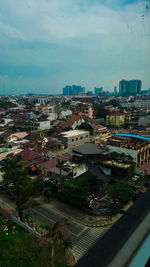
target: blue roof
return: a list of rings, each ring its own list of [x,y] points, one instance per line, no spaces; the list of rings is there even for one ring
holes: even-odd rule
[[[150,141],[150,138],[148,137],[141,136],[137,135],[129,134],[115,134],[115,136],[119,136],[124,137],[134,138],[147,141]]]

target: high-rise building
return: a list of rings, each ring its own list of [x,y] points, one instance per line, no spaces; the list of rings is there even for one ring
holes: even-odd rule
[[[117,96],[117,88],[118,87],[114,86],[114,95]]]
[[[63,88],[63,95],[66,96],[68,95],[73,96],[80,94],[85,93],[85,88],[81,86],[73,85],[71,86],[67,86]]]
[[[99,87],[101,88],[97,88],[93,89],[95,90],[95,95],[98,95],[102,93],[103,89],[103,87]]]
[[[122,96],[132,96],[130,95],[136,96],[136,95],[141,93],[142,81],[140,80],[128,80],[130,81],[125,80],[121,80],[119,83],[119,94]]]

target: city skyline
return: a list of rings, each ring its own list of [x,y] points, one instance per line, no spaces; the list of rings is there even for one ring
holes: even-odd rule
[[[129,80],[136,79],[142,80],[142,88],[146,89],[150,88],[149,68],[150,68],[149,52],[150,30],[150,24],[149,1],[118,1],[106,0],[96,0],[92,1],[86,0],[60,0],[42,1],[26,0],[21,4],[19,0],[7,1],[0,0],[1,7],[0,16],[1,51],[0,76],[0,94],[31,93],[60,94],[64,86],[75,84],[80,85],[91,91],[96,87],[103,87],[105,91],[113,91],[114,86],[119,86],[119,81],[123,79]]]

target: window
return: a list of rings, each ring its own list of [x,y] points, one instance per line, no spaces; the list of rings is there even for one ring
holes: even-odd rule
[[[83,139],[82,135],[80,138],[81,139]]]
[[[89,135],[86,135],[86,139],[88,136]]]
[[[72,142],[74,142],[74,139],[72,139]]]
[[[78,141],[78,138],[76,138],[76,141]]]

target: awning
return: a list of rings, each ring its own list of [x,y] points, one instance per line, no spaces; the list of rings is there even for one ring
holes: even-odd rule
[[[37,169],[37,167],[33,165],[31,165],[31,169],[32,171],[36,171]]]

